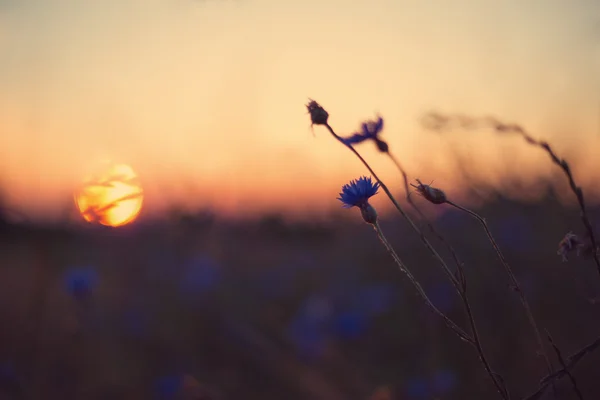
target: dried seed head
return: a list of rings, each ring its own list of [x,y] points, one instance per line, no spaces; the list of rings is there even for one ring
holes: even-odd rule
[[[417,179],[418,185],[411,185],[416,188],[419,194],[420,194],[427,200],[434,204],[442,204],[447,202],[447,198],[444,192],[441,190],[422,183],[419,179]]]
[[[312,124],[322,125],[326,125],[328,121],[328,117],[329,115],[326,110],[315,101],[309,98],[310,102],[306,105],[307,109],[310,114]]]
[[[577,235],[569,231],[560,242],[559,241],[557,255],[561,255],[563,262],[569,261],[567,255],[571,252],[575,251],[578,257],[580,255],[581,251],[585,249],[586,245]]]

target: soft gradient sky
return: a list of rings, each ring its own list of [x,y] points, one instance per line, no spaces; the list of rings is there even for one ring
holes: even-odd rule
[[[419,116],[432,109],[450,113],[489,114],[525,125],[535,136],[551,139],[560,153],[571,156],[584,187],[599,194],[600,155],[600,2],[593,0],[355,0],[203,0],[0,0],[0,178],[11,203],[33,213],[57,212],[72,204],[70,194],[94,160],[108,158],[133,165],[145,184],[147,208],[152,211],[177,202],[193,208],[213,206],[221,211],[239,213],[268,208],[316,211],[339,206],[335,200],[341,184],[365,172],[358,161],[319,127],[312,136],[304,105],[310,96],[327,108],[333,128],[346,135],[379,111],[386,119],[385,137],[412,176],[431,181],[455,194],[462,184],[449,153],[457,150],[471,161],[467,168],[490,184],[517,175],[526,183],[556,172],[542,152],[525,146],[516,138],[499,138],[485,132],[466,134],[457,132],[441,138],[420,128]],[[378,157],[371,143],[359,148],[397,191],[402,185],[389,161]]]

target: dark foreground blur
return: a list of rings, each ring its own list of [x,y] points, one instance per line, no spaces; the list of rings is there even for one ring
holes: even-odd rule
[[[208,215],[174,217],[166,223],[139,222],[130,227],[111,229],[90,226],[86,229],[36,228],[3,224],[0,239],[0,399],[370,399],[498,399],[473,349],[459,339],[424,306],[356,210],[350,210],[345,218],[329,223],[290,224],[275,216],[254,223],[221,221]],[[548,330],[566,358],[600,335],[600,306],[589,301],[600,297],[600,279],[592,261],[573,258],[566,264],[556,255],[557,243],[570,230],[582,232],[577,210],[567,210],[550,200],[543,204],[526,205],[500,201],[481,210],[527,293],[540,326]],[[546,373],[523,309],[491,247],[477,223],[466,215],[448,212],[435,225],[450,240],[465,263],[470,292],[483,342],[495,370],[503,376],[515,399],[532,392]],[[383,218],[382,225],[398,252],[419,279],[437,306],[467,329],[458,299],[434,260],[402,219]],[[584,358],[573,372],[586,399],[600,398],[600,351]],[[566,378],[556,385],[557,398],[576,398]],[[598,209],[590,213],[600,222]],[[558,369],[554,351],[550,353]]]

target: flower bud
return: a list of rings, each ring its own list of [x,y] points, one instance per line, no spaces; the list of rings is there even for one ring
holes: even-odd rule
[[[377,213],[375,209],[372,205],[367,202],[360,207],[362,217],[363,217],[364,221],[370,224],[375,224],[377,221],[377,217],[378,219]]]
[[[387,153],[389,150],[389,148],[388,143],[378,138],[375,138],[375,140],[378,150],[383,153]]]
[[[418,186],[413,185],[422,196],[429,201],[434,204],[442,204],[447,202],[447,198],[445,194],[442,190],[424,184],[419,180],[417,178]]]
[[[314,100],[309,99],[310,101],[306,106],[309,113],[310,113],[311,119],[312,124],[322,125],[326,125],[328,121],[328,115],[327,111]]]

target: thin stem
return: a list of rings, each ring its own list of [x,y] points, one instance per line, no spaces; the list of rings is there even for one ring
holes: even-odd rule
[[[459,266],[458,273],[461,281],[455,277],[443,259],[427,239],[423,233],[402,208],[386,186],[362,156],[356,151],[352,145],[347,143],[339,136],[335,132],[329,124],[324,124],[332,135],[336,139],[354,153],[368,170],[386,194],[403,217],[407,220],[414,231],[418,234],[422,241],[442,266],[444,270],[465,302],[463,294],[466,294],[466,283],[462,266],[455,252],[452,250],[453,257]],[[482,350],[481,344],[475,344],[475,340],[467,335],[468,339],[467,342],[476,347],[487,371],[504,400],[509,398],[508,392],[498,380],[498,375],[493,373]],[[408,183],[406,174],[395,158],[392,158],[403,174],[406,189],[408,194]],[[476,329],[470,306],[468,311],[471,327],[476,335]],[[395,252],[383,236],[385,246],[394,256]],[[395,260],[399,261],[396,254]],[[400,261],[399,267],[403,265]],[[429,229],[433,229],[431,225]]]
[[[334,137],[356,155],[363,164],[369,171],[373,177],[380,185],[383,190],[403,217],[407,220],[412,229],[418,234],[421,240],[433,255],[441,264],[445,271],[450,271],[449,267],[422,232],[403,209],[394,197],[386,185],[381,180],[375,172],[366,161],[354,148],[351,144],[347,144],[341,137],[337,135],[333,129],[329,124],[325,124],[326,127]],[[454,281],[457,278],[453,278]]]
[[[520,285],[517,279],[494,238],[485,219],[475,212],[459,205],[449,200],[446,203],[470,215],[479,221],[487,235],[503,266],[504,267],[514,289],[518,294],[522,304],[526,312],[527,317],[534,331],[541,353],[545,360],[549,373],[552,373],[553,369],[548,356],[537,324],[531,310],[530,306]]]
[[[399,257],[393,248],[387,240],[378,222],[374,222],[373,227],[380,240],[392,256],[401,271],[405,273],[411,282],[425,302],[436,314],[443,318],[447,325],[459,335],[463,340],[467,341],[475,347],[478,353],[480,359],[488,375],[504,400],[509,398],[506,388],[502,385],[493,371],[482,348],[470,305],[467,298],[466,293],[462,292],[461,297],[465,306],[469,321],[474,337],[472,339],[460,328],[434,305],[429,298],[419,283]]]
[[[556,371],[541,379],[539,388],[533,393],[522,399],[525,400],[540,400],[548,387],[556,381],[568,375],[573,368],[587,355],[600,348],[600,336],[592,342],[581,349],[572,355],[568,357],[563,368]]]
[[[461,339],[471,344],[474,344],[473,339],[435,306],[429,298],[426,293],[417,280],[399,257],[384,235],[378,222],[376,222],[372,225],[379,239],[391,255],[401,271],[401,272],[405,273],[419,294],[425,302],[425,304],[431,308],[433,312],[442,318],[448,327],[452,329]]]
[[[410,192],[408,179],[408,175],[396,157],[388,150],[386,153],[399,170],[403,178],[403,182],[406,194],[407,201],[418,214],[423,221],[428,225],[430,232],[446,245],[452,256],[457,266],[457,270],[458,276],[462,278],[459,280],[451,270],[447,267],[445,263],[442,263],[443,270],[452,283],[460,296],[466,285],[464,282],[464,272],[462,263],[459,259],[457,254],[453,247],[449,244],[441,234],[437,232],[433,225],[415,203],[410,196]]]
[[[406,194],[406,199],[413,208],[427,224],[430,230],[441,242],[445,244],[452,255],[457,267],[458,280],[449,270],[444,270],[454,285],[462,301],[464,308],[471,330],[474,341],[474,346],[483,365],[487,373],[493,380],[496,387],[503,387],[503,392],[508,396],[508,392],[506,388],[497,381],[497,376],[492,370],[483,349],[470,303],[468,298],[466,277],[464,273],[464,267],[453,247],[445,239],[441,234],[437,232],[433,225],[418,207],[410,196],[409,188],[408,175],[396,157],[388,150],[386,153],[396,166],[402,175]]]
[[[561,168],[568,180],[570,188],[575,195],[576,196],[581,213],[581,219],[591,242],[593,256],[599,275],[600,273],[600,249],[592,225],[588,216],[582,188],[577,185],[575,181],[570,167],[566,160],[559,158],[550,145],[550,144],[544,141],[537,140],[528,134],[525,130],[518,126],[506,125],[505,129],[509,131],[513,131],[519,134],[530,144],[541,148],[546,151],[554,164]],[[497,131],[499,126],[501,127],[505,125],[497,125],[496,127]]]
[[[543,149],[549,156],[552,162],[560,168],[567,178],[571,190],[576,196],[581,213],[581,219],[589,238],[592,249],[592,253],[598,273],[600,274],[600,246],[596,237],[590,220],[588,215],[582,188],[576,184],[573,174],[569,165],[565,159],[561,159],[546,141],[536,139],[518,124],[510,124],[499,121],[494,118],[472,118],[464,116],[446,116],[435,113],[429,115],[429,129],[440,130],[454,121],[464,128],[469,129],[477,128],[479,126],[489,126],[498,133],[503,134],[518,134],[529,144]]]
[[[548,339],[552,346],[562,367],[564,368],[568,377],[579,400],[584,400],[583,395],[578,386],[575,377],[568,371],[567,366],[561,351],[555,343],[549,332],[546,332]]]

